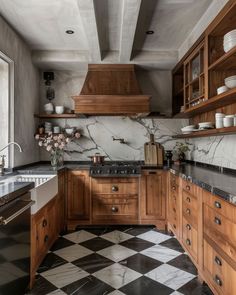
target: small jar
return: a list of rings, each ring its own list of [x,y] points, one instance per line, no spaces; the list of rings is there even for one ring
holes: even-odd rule
[[[225,118],[223,119],[223,123],[224,127],[230,127],[234,126],[234,115],[229,115],[225,116]]]
[[[224,127],[223,120],[225,116],[223,113],[216,113],[215,116],[215,123],[217,130],[218,128],[222,128]]]

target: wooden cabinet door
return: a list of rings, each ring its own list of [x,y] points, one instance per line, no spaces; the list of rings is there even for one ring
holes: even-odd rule
[[[141,187],[140,205],[141,217],[142,220],[148,220],[152,221],[159,220],[165,220],[166,216],[166,171],[150,170],[145,170],[142,172]]]
[[[90,182],[89,171],[85,170],[80,170],[82,171],[69,171],[68,174],[68,186],[67,205],[67,209],[68,219],[77,220],[89,220],[90,218]]]

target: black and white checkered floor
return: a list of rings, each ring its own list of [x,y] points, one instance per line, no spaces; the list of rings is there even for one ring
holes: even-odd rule
[[[57,240],[39,268],[34,289],[28,294],[41,295],[47,294],[56,295],[68,294],[73,295],[96,295],[120,295],[124,294],[131,295],[152,295],[156,294],[161,295],[166,295],[170,294],[174,295],[189,294],[193,295],[204,294],[208,295],[213,294],[206,284],[201,285],[197,279],[197,272],[195,267],[178,242],[175,238],[161,231],[148,227],[121,227],[117,228],[92,228],[80,229],[75,232],[64,235]]]

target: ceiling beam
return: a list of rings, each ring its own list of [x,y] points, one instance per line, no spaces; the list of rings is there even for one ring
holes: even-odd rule
[[[38,67],[42,69],[61,70],[73,70],[80,71],[86,70],[88,63],[90,63],[90,55],[89,51],[60,50],[32,50],[32,60],[34,64]],[[144,68],[148,69],[171,70],[178,60],[178,51],[134,51],[134,58],[126,63],[133,63],[139,65]],[[102,61],[94,63],[100,63],[104,64],[109,63],[119,63],[118,58],[119,58],[118,51],[109,51],[105,58]]]
[[[120,44],[120,53],[119,58],[120,62],[129,62],[131,57],[133,45],[139,14],[140,9],[142,1],[143,0],[123,0],[122,15],[121,31]]]
[[[79,11],[82,21],[84,29],[85,34],[87,37],[90,53],[91,58],[91,62],[97,62],[101,61],[101,49],[98,30],[96,18],[96,13],[95,9],[94,0],[77,0]]]

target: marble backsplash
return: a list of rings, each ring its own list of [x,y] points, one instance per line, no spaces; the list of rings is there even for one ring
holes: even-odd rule
[[[87,119],[72,119],[54,120],[54,124],[62,127],[69,126],[78,128],[82,134],[81,138],[69,144],[65,152],[64,158],[68,161],[88,160],[88,157],[98,152],[106,156],[108,160],[144,160],[144,143],[149,141],[149,134],[152,133],[155,135],[155,140],[163,145],[166,150],[171,149],[175,146],[176,141],[171,136],[180,133],[180,128],[188,124],[188,120],[180,119],[146,119],[123,117],[92,117]],[[41,160],[48,160],[48,154],[41,149]],[[124,138],[126,143],[122,144],[118,141],[113,141],[113,136],[117,138]]]
[[[188,140],[192,145],[190,146],[191,150],[188,155],[188,159],[209,164],[215,165],[232,169],[236,169],[236,135],[226,135],[228,136],[206,137]]]

